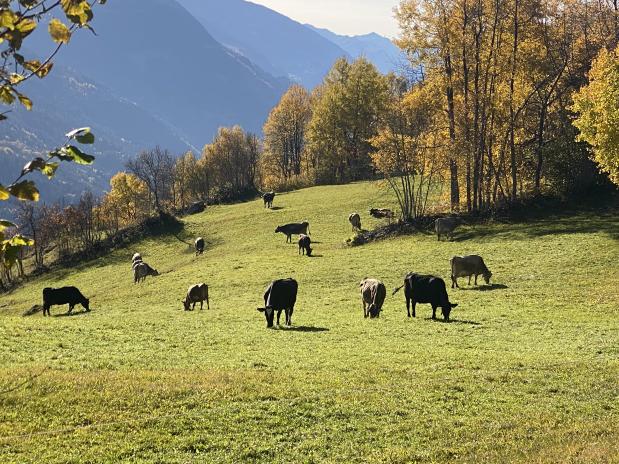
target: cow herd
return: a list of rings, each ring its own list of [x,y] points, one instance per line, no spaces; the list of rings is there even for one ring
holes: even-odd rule
[[[410,273],[405,276],[403,285],[394,289],[393,296],[403,287],[408,317],[416,317],[416,303],[430,304],[432,308],[432,319],[436,319],[436,309],[440,308],[445,321],[449,321],[451,310],[458,305],[449,301],[445,281],[437,276]],[[273,327],[275,313],[277,313],[277,325],[280,325],[281,311],[285,312],[285,322],[289,327],[292,323],[292,316],[297,298],[299,283],[291,278],[275,280],[268,285],[263,296],[264,306],[256,309],[265,315],[268,328]],[[478,276],[482,276],[485,282],[489,285],[492,274],[481,257],[476,255],[452,257],[450,261],[452,288],[458,287],[458,277],[468,277],[470,286],[472,276],[476,286]],[[364,278],[359,284],[364,317],[378,318],[387,295],[387,290],[384,283],[374,278]],[[89,312],[89,302],[76,287],[63,287],[58,289],[47,288],[43,289],[43,316],[50,315],[50,306],[68,304],[70,314],[76,304],[80,304]],[[300,254],[312,255],[311,241],[308,221],[277,226],[274,233],[283,233],[286,237],[286,243],[292,242],[292,235],[299,235],[298,245]],[[185,298],[181,301],[185,311],[193,310],[199,302],[201,311],[205,301],[210,310],[208,286],[204,283],[199,283],[188,288]],[[136,253],[131,257],[134,283],[143,282],[147,276],[158,276],[158,272],[144,261],[140,253]],[[462,222],[457,218],[443,218],[435,220],[435,229],[438,239],[443,235],[452,236],[454,229]],[[390,222],[394,216],[392,210],[371,208],[370,215],[377,218],[387,218]],[[357,213],[351,213],[348,219],[354,231],[361,231],[361,216]],[[206,243],[201,236],[194,240],[195,256],[203,254]],[[263,195],[265,207],[271,208],[275,193],[269,192]]]

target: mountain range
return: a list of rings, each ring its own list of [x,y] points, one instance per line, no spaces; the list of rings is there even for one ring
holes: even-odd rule
[[[54,71],[47,78],[26,83],[21,90],[35,102],[32,112],[13,106],[8,120],[0,123],[0,183],[8,184],[28,159],[63,143],[65,132],[75,127],[90,126],[98,139],[90,151],[98,158],[93,166],[63,165],[53,183],[42,178],[38,182],[45,199],[51,201],[62,198],[69,202],[87,188],[99,193],[106,189],[110,177],[139,151],[159,145],[177,154],[190,150],[197,152],[210,141],[219,127],[238,124],[247,130],[259,133],[270,111],[288,87],[295,81],[309,88],[319,84],[337,58],[351,59],[363,54],[385,72],[389,70],[394,47],[388,40],[377,35],[346,37],[304,25],[265,7],[241,0],[148,0],[146,9],[144,0],[111,1],[95,10],[94,28],[96,35],[80,30],[55,59]],[[43,57],[54,48],[44,27],[29,38],[27,46]]]

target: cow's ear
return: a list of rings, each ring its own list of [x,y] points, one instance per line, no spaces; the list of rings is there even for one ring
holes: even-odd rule
[[[458,304],[457,303],[453,304],[455,303],[451,303],[451,308],[454,308],[458,306]]]
[[[261,312],[265,312],[266,308],[257,308],[257,311]]]

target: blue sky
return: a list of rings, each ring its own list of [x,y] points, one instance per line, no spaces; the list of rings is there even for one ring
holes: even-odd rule
[[[309,23],[317,27],[327,28],[339,34],[350,35],[364,34],[372,31],[393,39],[398,33],[397,23],[393,17],[393,8],[399,4],[399,0],[249,0],[255,3],[264,5],[302,23]]]

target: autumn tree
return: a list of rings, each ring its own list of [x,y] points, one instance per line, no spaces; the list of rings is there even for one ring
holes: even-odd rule
[[[448,128],[439,110],[440,89],[432,83],[425,83],[416,85],[402,96],[394,95],[388,110],[385,114],[378,134],[370,140],[376,150],[372,155],[372,160],[376,168],[384,175],[385,179],[397,198],[402,217],[406,221],[425,215],[430,193],[440,184],[442,173],[446,165],[443,155],[444,151],[441,145],[445,139]]]
[[[135,175],[124,172],[118,172],[110,181],[110,191],[104,195],[99,207],[105,222],[109,229],[114,233],[122,228],[137,224],[144,220],[148,215],[150,211],[149,196],[149,191],[147,185]]]
[[[259,140],[254,134],[246,133],[239,125],[231,128],[220,128],[212,143],[204,147],[202,157],[202,167],[208,169],[210,187],[215,197],[220,200],[232,200],[241,198],[255,191],[255,185],[258,161],[262,148]]]
[[[373,149],[369,140],[377,134],[380,118],[388,103],[389,97],[389,89],[387,80],[366,58],[360,58],[351,64],[345,59],[338,60],[327,75],[323,83],[314,93],[313,113],[307,132],[307,153],[308,163],[313,171],[314,180],[320,183],[339,182],[346,182],[370,178],[373,171],[370,156]]]
[[[126,167],[128,171],[143,182],[147,187],[152,198],[154,207],[156,211],[162,210],[165,202],[169,200],[171,196],[173,181],[174,159],[168,151],[158,146],[151,150],[141,152],[136,158],[127,162]]]
[[[272,110],[264,127],[264,152],[261,159],[262,180],[264,184],[269,185],[289,182],[293,178],[298,178],[302,173],[303,152],[305,148],[307,127],[311,117],[311,99],[309,94],[302,86],[293,85],[282,97],[277,106]]]
[[[580,131],[578,138],[590,144],[592,148],[593,158],[604,172],[608,173],[610,178],[615,184],[619,185],[619,46],[611,51],[605,49],[601,50],[594,62],[589,73],[589,83],[581,89],[574,97],[573,110],[578,113],[578,117],[574,120],[574,124]]]

